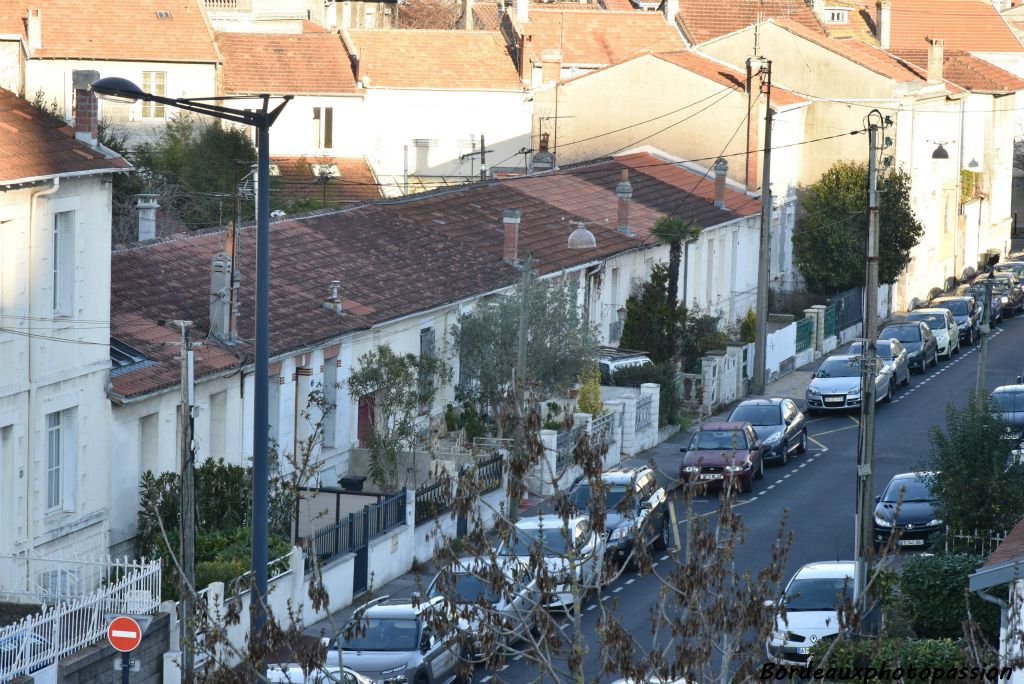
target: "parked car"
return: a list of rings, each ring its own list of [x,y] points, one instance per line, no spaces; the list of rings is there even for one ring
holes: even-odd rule
[[[994,389],[990,396],[991,400],[1001,414],[1002,418],[1008,429],[1008,437],[1019,441],[1024,435],[1024,384],[1017,384],[1000,386]]]
[[[505,578],[499,582],[496,568],[485,559],[465,557],[443,568],[433,579],[427,590],[427,601],[434,605],[435,610],[444,612],[449,623],[459,625],[463,656],[473,662],[483,662],[496,655],[498,651],[506,651],[508,645],[527,637],[534,624],[534,611],[540,597],[536,580],[526,563],[517,558],[505,559],[499,566]]]
[[[1001,263],[995,265],[994,270],[997,274],[1003,272],[1013,273],[1015,275],[1019,278],[1024,278],[1024,261],[1018,260],[1014,261],[1009,261]]]
[[[333,684],[337,682],[344,684],[375,684],[375,682],[347,667],[331,666],[326,665],[319,669],[305,674],[300,664],[268,664],[267,681],[272,683],[303,684]]]
[[[906,321],[908,322],[888,325],[879,334],[878,339],[895,339],[901,343],[908,352],[910,367],[923,372],[929,365],[937,366],[939,353],[936,338],[927,324],[920,321]]]
[[[973,296],[981,309],[985,294],[985,287],[976,280],[971,284],[959,286],[954,293],[958,296]],[[989,318],[989,325],[993,325],[1003,320],[1003,308],[1001,298],[993,292],[990,299]]]
[[[927,325],[934,335],[936,342],[939,356],[949,359],[953,353],[960,353],[960,340],[958,326],[951,311],[945,308],[922,308],[909,313],[906,320],[923,322]]]
[[[981,311],[976,300],[970,296],[962,297],[954,296],[935,298],[931,303],[933,308],[946,308],[952,313],[959,329],[960,340],[971,346],[980,334],[980,325]]]
[[[550,608],[572,608],[579,597],[572,589],[577,588],[580,595],[600,582],[606,547],[604,538],[592,529],[588,517],[583,515],[573,516],[564,521],[559,515],[545,514],[519,520],[509,541],[498,549],[498,556],[516,558],[530,564],[531,555],[538,554],[543,559],[544,569],[549,576],[557,578],[558,583],[550,595],[542,596],[542,601]],[[570,545],[574,548],[576,560],[575,567],[571,566],[567,558],[567,550]],[[540,568],[530,567],[534,574],[539,574]]]
[[[1015,317],[1024,311],[1024,291],[1021,290],[1020,282],[1016,277],[1009,273],[995,275],[992,286],[994,296],[1000,299],[1002,310],[1010,315]]]
[[[607,533],[606,546],[606,555],[620,561],[631,557],[638,534],[645,544],[660,550],[666,548],[670,544],[671,530],[666,491],[658,483],[654,472],[647,465],[633,468],[623,467],[603,472],[601,476],[605,520],[604,527]],[[583,478],[575,483],[568,493],[570,500],[579,512],[596,514],[601,512],[591,510],[592,500],[596,492],[587,479]]]
[[[792,400],[780,398],[746,400],[737,405],[728,418],[728,422],[749,422],[753,427],[764,448],[763,458],[785,465],[791,453],[805,453],[807,445],[807,433],[805,417]]]
[[[889,340],[879,339],[876,343],[876,356],[884,361],[892,373],[897,385],[907,386],[910,382],[909,354],[898,340]],[[859,342],[854,342],[846,353],[851,356],[859,356],[863,354],[863,345]]]
[[[603,384],[609,384],[617,371],[621,369],[652,364],[647,352],[609,347],[599,347],[597,356],[597,360]]]
[[[934,534],[941,530],[942,522],[935,515],[935,498],[928,489],[926,478],[930,473],[911,473],[896,474],[887,485],[882,495],[875,498],[876,506],[874,512],[874,544],[876,549],[887,543],[894,530],[900,530],[897,545],[903,547],[926,546]]]
[[[801,567],[788,582],[782,596],[777,603],[781,609],[772,634],[765,644],[768,660],[784,663],[802,665],[807,663],[811,646],[821,639],[837,636],[839,630],[838,609],[848,603],[852,602],[854,585],[854,561],[828,561],[809,563]]]
[[[329,647],[327,660],[335,665],[343,661],[345,666],[375,682],[402,682],[429,684],[439,684],[457,679],[461,663],[460,642],[455,632],[440,633],[433,625],[441,621],[433,612],[435,607],[429,603],[413,604],[407,601],[390,601],[384,596],[360,609]]]
[[[806,406],[808,414],[820,410],[840,410],[861,406],[861,365],[859,356],[835,355],[824,360],[812,379],[806,391]],[[886,364],[880,363],[875,376],[875,401],[890,401],[895,390],[896,382],[892,371]]]
[[[764,473],[763,448],[752,425],[745,422],[706,422],[691,439],[688,447],[679,451],[686,452],[680,467],[680,481],[694,482],[706,485],[738,485],[741,492],[752,492],[754,479],[762,479]]]

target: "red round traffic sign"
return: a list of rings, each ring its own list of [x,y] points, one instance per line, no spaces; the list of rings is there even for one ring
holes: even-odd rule
[[[108,627],[107,634],[109,643],[117,650],[121,652],[131,652],[139,646],[142,638],[142,631],[138,623],[130,617],[123,616],[113,619]]]

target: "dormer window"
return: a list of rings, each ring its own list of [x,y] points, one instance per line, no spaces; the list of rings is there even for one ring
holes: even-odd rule
[[[847,8],[828,8],[826,11],[826,23],[843,24],[848,23],[850,10]]]

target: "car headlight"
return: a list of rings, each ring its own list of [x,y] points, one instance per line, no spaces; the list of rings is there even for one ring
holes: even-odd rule
[[[1002,296],[1001,299],[1002,304],[1007,304],[1009,300],[1008,297],[1004,296]]]
[[[773,444],[779,442],[781,439],[783,434],[782,431],[776,431],[764,439],[762,443],[769,444]]]
[[[789,635],[788,631],[775,629],[773,632],[771,637],[773,642],[779,642],[784,643],[789,640]]]
[[[935,333],[936,340],[941,341],[946,341],[947,337],[947,330],[940,330]]]
[[[909,358],[912,359],[917,359],[922,357],[923,353],[923,351],[919,349],[910,353]]]
[[[820,391],[814,387],[810,385],[807,389],[807,393],[811,395],[816,395],[814,396],[820,395]]]
[[[617,528],[612,531],[609,538],[610,541],[615,541],[623,539],[632,535],[634,527],[632,523],[628,523]]]
[[[937,519],[933,519],[929,522],[929,526],[939,526],[943,524],[943,520],[935,518]]]
[[[893,521],[885,517],[878,513],[876,513],[874,517],[875,517],[875,523],[880,527],[892,527]]]
[[[685,466],[684,468],[683,466],[683,471],[689,473],[698,473],[701,469],[697,466]]]
[[[862,390],[858,387],[848,391],[847,396],[854,397],[859,396]]]
[[[959,329],[964,330],[968,328],[969,326],[969,321],[958,323]]]
[[[749,467],[749,464],[745,463],[740,465],[728,465],[725,469],[730,472],[737,472],[745,470]]]

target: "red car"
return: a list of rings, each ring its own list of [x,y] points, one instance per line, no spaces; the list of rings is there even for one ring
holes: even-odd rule
[[[680,480],[684,482],[697,482],[720,486],[731,480],[743,492],[752,492],[753,480],[763,478],[762,446],[751,424],[747,422],[709,422],[703,424],[692,438],[688,447],[680,450],[685,453],[680,469]]]

